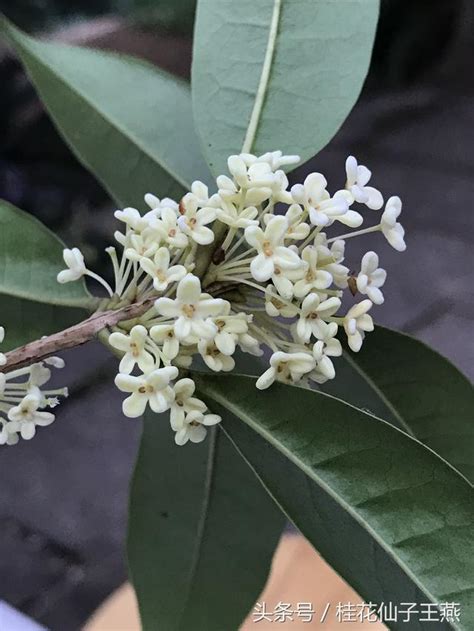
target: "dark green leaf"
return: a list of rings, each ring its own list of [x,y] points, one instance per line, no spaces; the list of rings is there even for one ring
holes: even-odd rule
[[[193,126],[189,88],[185,83],[145,62],[117,54],[39,41],[21,32],[0,16],[0,25],[24,64],[52,118],[77,156],[98,178],[120,205],[141,204],[145,193],[153,192],[162,197],[169,196],[179,198],[194,179],[206,180],[209,175]]]
[[[65,266],[62,255],[64,245],[59,238],[36,219],[6,202],[0,200],[0,293],[49,304],[75,306],[90,306],[91,297],[82,281],[62,285],[57,282],[57,275]]]
[[[277,149],[290,154],[299,153],[304,160],[313,156],[329,142],[349,113],[359,94],[368,69],[379,10],[379,0],[257,0],[202,0],[198,3],[193,64],[193,99],[196,122],[211,170],[216,174],[225,172],[227,157],[242,150],[258,154]]]
[[[269,490],[288,515],[326,559],[365,598],[374,602],[460,602],[462,611],[461,623],[452,623],[451,628],[469,631],[474,625],[474,571],[471,551],[474,517],[471,487],[465,479],[435,453],[388,423],[325,394],[278,384],[264,392],[255,391],[255,378],[232,376],[216,377],[196,376],[199,390],[212,407],[212,400],[240,420],[226,419],[224,427]],[[394,629],[422,629],[423,625],[391,624]],[[244,422],[255,432],[244,431]],[[256,434],[265,439],[258,442]],[[437,628],[447,628],[440,622]]]
[[[0,325],[5,327],[6,332],[5,339],[0,348],[3,353],[47,335],[60,331],[86,318],[88,313],[82,309],[62,307],[34,302],[10,296],[0,295]]]
[[[446,359],[420,341],[402,333],[378,326],[365,340],[362,350],[358,353],[345,352],[344,361],[339,361],[337,367],[338,378],[323,386],[323,390],[359,407],[363,407],[391,422],[417,438],[438,453],[474,483],[474,389],[465,376]]]
[[[168,631],[220,631],[237,629],[256,600],[266,581],[273,553],[282,530],[284,519],[257,479],[220,430],[214,427],[203,444],[176,447],[167,418],[149,414],[145,417],[141,446],[132,487],[128,547],[131,574],[138,598],[144,631],[162,629]]]

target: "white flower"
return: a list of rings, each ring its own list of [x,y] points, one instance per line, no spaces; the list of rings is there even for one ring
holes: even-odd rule
[[[214,341],[212,340],[201,339],[198,343],[198,350],[207,366],[212,370],[216,372],[224,371],[225,372],[230,372],[235,366],[235,360],[230,356],[221,352]]]
[[[384,297],[380,288],[384,285],[387,274],[385,270],[378,267],[379,263],[379,258],[375,252],[369,251],[363,256],[361,264],[361,270],[356,279],[357,287],[359,293],[366,294],[373,303],[378,305],[384,303]]]
[[[380,192],[376,189],[367,185],[372,175],[370,170],[363,165],[359,165],[354,156],[349,156],[346,161],[346,176],[347,174],[346,188],[351,194],[355,201],[364,204],[371,209],[378,210],[383,206],[383,198]]]
[[[300,380],[304,374],[311,372],[315,367],[315,360],[311,354],[303,352],[287,353],[278,351],[273,353],[270,359],[270,368],[261,375],[256,383],[256,387],[261,390],[268,388],[276,380],[286,382],[296,382]]]
[[[331,216],[328,226],[337,221],[349,227],[354,228],[361,226],[363,222],[363,218],[360,213],[350,208],[354,201],[352,194],[347,190],[343,189],[336,192],[333,197],[333,200],[338,200],[341,205],[343,200],[347,207],[347,213]]]
[[[221,353],[230,356],[234,354],[237,342],[240,336],[248,332],[248,320],[246,315],[242,313],[239,314],[222,316],[213,320],[217,328],[217,332],[214,338],[214,342]]]
[[[363,340],[365,336],[365,332],[373,331],[374,327],[372,317],[367,312],[372,308],[372,302],[367,299],[351,307],[344,319],[344,328],[346,332],[349,346],[354,352],[358,352],[362,345]]]
[[[260,347],[259,341],[248,333],[245,333],[238,336],[238,344],[241,350],[246,353],[259,357],[263,355],[263,351]]]
[[[191,186],[191,191],[182,199],[180,213],[183,206],[187,207],[192,206],[197,208],[201,208],[209,206],[214,206],[214,203],[216,196],[209,197],[208,187],[200,181],[194,181]]]
[[[41,398],[35,393],[26,395],[18,405],[11,408],[8,413],[8,418],[11,422],[8,428],[8,432],[20,432],[23,439],[28,440],[32,439],[36,432],[36,426],[49,426],[55,419],[55,415],[49,412],[40,411]]]
[[[31,365],[29,372],[28,387],[29,389],[34,388],[40,388],[44,385],[50,380],[51,376],[51,370],[45,366],[42,362],[40,362]]]
[[[216,219],[216,209],[209,206],[199,208],[200,199],[193,193],[188,193],[182,199],[180,205],[180,216],[178,219],[178,224],[182,231],[200,245],[206,245],[212,243],[214,239],[214,232],[205,226],[211,223]]]
[[[131,393],[123,402],[122,408],[125,416],[132,418],[136,418],[142,415],[145,411],[147,404],[149,404],[151,409],[157,413],[165,412],[170,406],[174,398],[174,389],[169,385],[170,381],[178,376],[178,368],[171,366],[155,370],[147,375],[135,376],[119,373],[115,379],[115,384],[122,392]]]
[[[267,314],[272,317],[276,317],[280,316],[288,318],[294,317],[298,311],[296,305],[289,302],[280,300],[276,294],[276,288],[270,284],[265,287],[265,309]]]
[[[169,267],[170,261],[170,252],[168,248],[160,247],[154,256],[153,261],[147,258],[140,259],[140,265],[144,271],[150,275],[153,279],[153,285],[156,291],[161,292],[165,291],[169,284],[181,280],[186,274],[186,268],[181,265],[176,265]]]
[[[238,210],[236,205],[231,202],[222,201],[221,207],[216,210],[217,219],[232,228],[240,228],[244,229],[252,225],[258,225],[258,221],[256,218],[258,214],[258,209],[254,206],[250,206],[241,210]]]
[[[155,303],[158,313],[166,317],[175,318],[174,329],[176,337],[180,340],[184,340],[191,335],[209,339],[215,336],[217,328],[210,318],[222,315],[230,306],[228,302],[222,299],[214,299],[208,294],[201,293],[201,284],[199,278],[191,274],[187,274],[178,284],[175,300],[165,297],[159,298]]]
[[[265,287],[265,309],[267,314],[272,317],[276,317],[280,316],[288,318],[294,317],[298,311],[296,306],[291,302],[286,300],[282,300],[278,297],[278,293],[276,289],[273,285],[270,284]]]
[[[131,374],[136,364],[144,374],[152,371],[155,367],[155,360],[152,354],[146,350],[146,344],[148,337],[148,331],[143,325],[137,325],[133,327],[128,335],[118,332],[112,333],[109,337],[109,344],[115,348],[125,353],[120,363],[119,367],[120,373]]]
[[[279,151],[268,152],[262,155],[257,158],[254,156],[250,156],[251,158],[255,158],[255,161],[260,162],[267,162],[272,170],[275,171],[279,170],[283,166],[297,164],[301,159],[299,155],[283,155],[282,151],[278,150]],[[248,156],[251,154],[243,154]]]
[[[310,292],[314,290],[319,291],[326,289],[333,283],[333,275],[326,269],[320,269],[318,263],[318,249],[313,246],[306,246],[302,253],[302,259],[305,264],[304,274],[302,278],[295,283],[294,290],[295,296],[301,298],[305,296]]]
[[[157,250],[159,245],[159,238],[154,232],[147,229],[141,234],[131,234],[129,240],[129,247],[126,248],[124,252],[126,258],[136,261],[140,261],[144,257],[148,258],[153,256]]]
[[[181,446],[190,441],[194,443],[200,443],[205,439],[207,432],[207,427],[215,425],[221,422],[221,417],[214,414],[204,414],[198,411],[191,411],[186,416],[181,426],[176,432],[175,437],[175,441],[177,445]]]
[[[342,356],[342,346],[338,339],[334,338],[338,330],[338,325],[334,322],[327,323],[321,320],[318,328],[318,340],[313,347],[313,356],[316,362],[316,369],[327,379],[333,379],[335,376],[335,369],[330,357]]]
[[[71,249],[63,249],[63,255],[64,261],[68,269],[60,271],[57,276],[57,281],[62,284],[77,280],[85,275],[87,271],[84,261],[84,257],[79,249],[76,247]]]
[[[139,233],[143,230],[149,226],[148,222],[146,218],[141,216],[140,212],[136,208],[127,207],[126,209],[120,210],[115,211],[114,216],[120,221],[126,224],[127,228],[132,229],[134,232]]]
[[[323,327],[323,319],[333,316],[341,306],[341,302],[339,298],[333,297],[326,299],[321,302],[318,294],[310,293],[303,301],[301,308],[301,313],[296,327],[296,331],[299,339],[305,343],[309,342],[311,335],[319,339],[323,339],[325,330]]]
[[[188,238],[181,229],[178,224],[178,217],[175,211],[168,207],[162,209],[160,220],[158,218],[152,225],[163,241],[171,247],[178,249],[184,249],[188,244]]]
[[[293,270],[301,267],[301,261],[297,254],[288,248],[283,246],[283,239],[288,227],[288,223],[285,217],[279,216],[274,216],[268,223],[264,232],[260,227],[252,226],[245,229],[245,237],[248,243],[257,250],[258,254],[251,263],[250,268],[253,278],[260,282],[268,281],[274,274],[276,265],[281,270]]]
[[[280,170],[274,172],[269,162],[257,160],[249,163],[249,157],[254,158],[249,154],[229,156],[228,163],[229,172],[233,175],[235,181],[244,191],[244,200],[246,205],[257,205],[271,198],[275,201],[279,201],[287,203],[291,203],[291,195],[285,190],[288,186],[288,180],[284,172]],[[223,184],[222,188],[231,192],[231,188],[226,180],[221,179],[218,183],[219,187]],[[231,200],[236,198],[228,196]]]
[[[404,239],[405,232],[404,229],[400,223],[396,221],[401,212],[402,206],[401,199],[397,196],[392,196],[388,200],[384,211],[381,218],[380,228],[390,245],[399,252],[405,251],[406,247]]]
[[[306,222],[302,222],[303,210],[298,204],[291,204],[285,214],[288,223],[288,227],[283,239],[289,239],[298,241],[303,240],[309,235],[310,227]],[[264,215],[263,219],[266,225],[272,219],[273,215],[268,213]]]
[[[334,284],[338,287],[343,288],[347,287],[349,273],[349,269],[341,263],[344,261],[345,240],[337,240],[332,243],[329,249],[325,233],[320,233],[315,237],[314,246],[317,251],[317,269],[328,272],[332,277]]]
[[[227,162],[229,171],[238,185],[244,189],[248,189],[256,187],[260,188],[265,187],[269,189],[269,196],[271,193],[271,188],[274,182],[274,174],[272,169],[267,162],[255,163],[248,165],[241,155],[233,155],[229,157]]]
[[[164,324],[162,325],[156,325],[151,328],[149,332],[150,337],[156,342],[162,345],[163,355],[170,361],[176,358],[180,349],[180,344],[175,334],[174,328],[174,324]]]
[[[178,204],[173,200],[169,198],[160,199],[153,194],[149,193],[144,196],[145,202],[151,210],[155,211],[155,216],[160,217],[162,212],[164,208],[169,208],[173,210],[177,215],[178,209]]]
[[[19,440],[18,435],[16,429],[19,425],[17,423],[7,422],[0,418],[0,423],[2,424],[2,428],[0,432],[0,445],[13,445],[17,444]]]
[[[173,387],[175,395],[174,401],[171,403],[170,412],[170,423],[173,430],[176,431],[182,427],[185,419],[185,414],[195,411],[203,413],[207,410],[206,404],[199,399],[193,396],[195,391],[195,384],[193,380],[188,378],[183,378],[176,382]]]
[[[316,226],[325,226],[329,224],[332,218],[343,216],[348,212],[348,204],[344,196],[334,196],[332,199],[326,189],[327,185],[327,180],[321,173],[311,173],[306,178],[303,184],[297,184],[292,187],[291,192],[292,197],[295,202],[302,205],[309,213],[311,223]]]

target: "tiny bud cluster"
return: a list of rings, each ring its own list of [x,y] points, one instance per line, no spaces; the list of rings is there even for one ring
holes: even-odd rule
[[[148,194],[144,198],[149,210],[144,214],[131,207],[115,212],[124,229],[114,234],[122,253],[120,257],[115,247],[107,248],[115,272],[115,288],[86,268],[82,255],[77,248],[63,252],[67,268],[58,275],[59,282],[69,282],[87,274],[102,283],[110,297],[107,309],[150,299],[155,305],[131,323],[122,322],[110,333],[109,344],[121,357],[116,386],[128,395],[123,404],[124,415],[137,418],[149,407],[156,412],[170,411],[170,421],[177,445],[204,440],[206,428],[219,422],[220,417],[209,413],[204,402],[194,396],[194,381],[182,375],[199,356],[209,370],[217,372],[234,370],[236,349],[261,357],[265,347],[271,351],[268,367],[255,383],[259,389],[268,388],[275,380],[293,384],[321,384],[335,377],[334,359],[343,354],[338,332],[344,331],[350,349],[360,351],[366,333],[374,329],[370,309],[385,302],[382,290],[387,272],[379,266],[379,256],[372,250],[367,251],[355,272],[345,265],[347,240],[378,232],[398,251],[405,251],[404,230],[398,221],[402,204],[398,197],[390,197],[376,223],[363,229],[362,207],[379,212],[385,204],[381,192],[369,184],[372,172],[352,156],[347,159],[344,186],[331,195],[324,175],[312,172],[303,182],[290,187],[282,166],[296,163],[300,159],[275,150],[258,157],[250,154],[232,155],[228,160],[229,173],[216,178],[216,192],[211,194],[203,182],[193,182],[190,191],[178,202]],[[341,224],[353,230],[347,234],[328,236],[328,230]],[[205,274],[193,274],[202,257],[206,257]],[[353,303],[343,307],[344,294]]]
[[[13,445],[18,443],[20,435],[24,440],[29,440],[35,436],[37,426],[48,426],[55,420],[55,415],[49,410],[59,405],[59,398],[68,396],[67,389],[46,390],[42,389],[50,379],[51,373],[49,366],[61,369],[64,365],[64,361],[57,357],[51,357],[43,362],[35,363],[27,367],[0,374],[0,445]],[[0,352],[0,365],[6,365],[6,356]],[[5,332],[4,328],[0,326],[0,343],[4,338]]]

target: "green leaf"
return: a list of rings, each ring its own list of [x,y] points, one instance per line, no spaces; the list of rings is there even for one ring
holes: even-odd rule
[[[65,266],[62,256],[64,245],[59,238],[35,218],[4,201],[0,201],[0,293],[43,303],[71,306],[90,306],[92,300],[83,281],[61,285],[56,280],[57,275]]]
[[[169,631],[217,631],[237,629],[258,597],[266,581],[273,553],[285,522],[282,515],[252,472],[218,428],[213,428],[204,443],[177,448],[167,419],[150,413],[145,416],[143,435],[132,487],[128,544],[128,553],[132,579],[137,593],[143,629],[147,631],[162,629]]]
[[[201,394],[217,412],[215,403],[235,416],[235,421],[227,419],[224,427],[281,507],[326,559],[364,598],[373,602],[460,602],[462,612],[461,622],[436,627],[469,630],[474,626],[474,568],[471,554],[474,517],[471,485],[439,456],[392,425],[328,395],[276,383],[267,392],[256,391],[254,378],[234,376],[213,377],[195,376]],[[392,623],[392,629],[407,629],[406,623]],[[415,623],[410,629],[425,628]]]
[[[466,377],[446,359],[423,343],[407,335],[377,325],[374,332],[367,336],[362,349],[359,353],[345,352],[344,361],[339,361],[336,367],[337,378],[323,386],[323,390],[357,406],[367,408],[373,413],[384,418],[417,438],[439,454],[474,483],[474,426],[473,422],[474,400],[474,389]]]
[[[88,316],[84,310],[76,308],[60,307],[48,304],[43,304],[0,294],[0,325],[5,327],[6,332],[5,339],[0,348],[1,352],[6,352],[47,335],[60,331],[71,326]]]
[[[299,153],[304,161],[309,159],[328,143],[346,118],[358,97],[368,70],[378,16],[379,0],[239,0],[201,0],[198,4],[195,36],[192,87],[195,118],[208,162],[214,174],[225,173],[227,156],[242,151],[259,154],[277,149],[290,154]]]
[[[146,192],[155,192],[161,197],[170,196],[178,199],[195,179],[205,180],[210,176],[193,127],[190,92],[187,84],[145,62],[126,56],[37,40],[21,32],[0,16],[0,28],[7,36],[26,68],[54,122],[78,158],[98,179],[122,207],[128,204],[140,205]]]

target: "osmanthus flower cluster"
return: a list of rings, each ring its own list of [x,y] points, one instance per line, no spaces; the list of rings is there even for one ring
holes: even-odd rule
[[[19,440],[19,436],[26,440],[33,438],[36,432],[36,427],[50,425],[55,419],[55,415],[49,410],[57,406],[59,402],[59,397],[66,397],[68,393],[67,388],[51,390],[42,389],[51,378],[51,371],[49,367],[62,368],[65,362],[59,357],[50,357],[43,362],[35,363],[27,367],[0,374],[0,445],[15,445]],[[6,356],[0,352],[0,366],[6,365]],[[3,340],[5,335],[5,329],[0,326],[0,344]]]
[[[232,371],[237,350],[261,357],[265,348],[271,352],[266,369],[256,382],[258,389],[268,388],[275,380],[301,385],[321,384],[335,377],[334,359],[343,354],[338,332],[343,329],[351,350],[360,351],[365,334],[374,328],[370,310],[384,301],[382,289],[387,275],[374,251],[367,251],[354,272],[345,262],[347,240],[378,232],[398,251],[405,250],[404,231],[398,220],[401,210],[401,199],[392,196],[385,204],[381,193],[369,184],[372,173],[352,156],[347,159],[345,178],[340,189],[330,194],[325,176],[312,172],[303,182],[290,187],[282,166],[297,163],[299,156],[285,156],[278,150],[258,157],[250,154],[233,155],[228,160],[229,174],[217,177],[215,194],[198,180],[179,202],[148,194],[144,197],[149,210],[144,214],[131,207],[114,213],[123,228],[114,234],[119,247],[107,248],[114,270],[114,287],[86,268],[82,254],[77,248],[63,251],[67,268],[58,275],[58,282],[67,282],[88,275],[99,281],[109,294],[108,309],[139,302],[151,305],[141,316],[113,327],[107,342],[121,358],[115,385],[128,395],[123,404],[124,414],[132,418],[142,415],[148,406],[158,414],[170,410],[170,421],[177,445],[204,440],[207,427],[220,421],[195,394],[195,384],[186,374],[195,359],[200,358],[211,372]],[[369,227],[360,228],[365,220],[360,211],[365,207],[374,220]],[[337,232],[342,223],[344,235]]]

